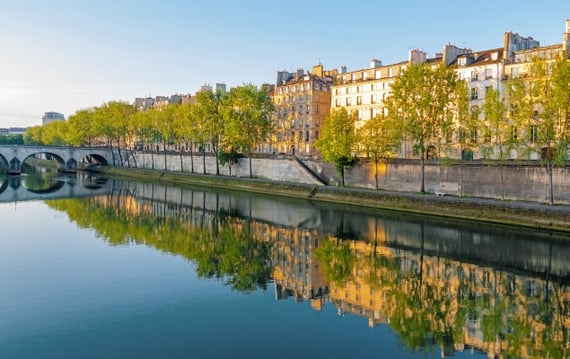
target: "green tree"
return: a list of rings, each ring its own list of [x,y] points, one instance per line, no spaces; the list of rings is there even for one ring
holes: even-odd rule
[[[219,175],[219,146],[224,126],[223,107],[227,94],[221,91],[211,92],[213,91],[202,91],[196,94],[196,116],[195,120],[197,124],[198,135],[203,147],[208,141],[211,145],[211,149],[216,159],[216,175]],[[204,171],[205,169],[205,161],[204,163]]]
[[[406,141],[410,141],[420,157],[421,169],[421,192],[425,194],[425,160],[429,157],[437,157],[432,151],[437,150],[436,145],[441,144],[446,134],[453,130],[454,118],[456,117],[463,100],[463,92],[459,91],[458,79],[456,74],[452,69],[442,65],[435,67],[425,63],[417,65],[411,65],[399,76],[395,80],[391,87],[391,93],[386,102],[388,116],[399,123]]]
[[[7,135],[0,135],[0,144],[7,145],[17,145],[22,144],[24,143],[23,136],[22,134],[9,134]]]
[[[115,142],[119,158],[119,162],[122,167],[123,164],[123,158],[121,148],[126,142],[129,132],[129,127],[132,115],[136,112],[136,110],[133,105],[125,102],[117,101],[110,101],[97,108],[94,115],[97,132],[106,137],[113,154],[113,141]]]
[[[549,181],[549,204],[554,204],[553,171],[556,166],[564,166],[567,160],[570,129],[569,121],[570,117],[570,62],[566,56],[559,56],[555,60],[535,59],[530,65],[527,89],[526,106],[522,105],[526,110],[521,117],[526,121],[524,127],[527,131],[527,147],[529,151],[541,153],[541,161],[547,173]]]
[[[483,156],[487,158],[491,157],[502,161],[509,156],[510,150],[506,150],[510,135],[507,117],[507,109],[503,98],[501,98],[499,91],[491,88],[486,91],[483,107],[484,120],[481,124],[485,138],[482,147]],[[505,196],[504,189],[504,182],[503,167],[501,162],[500,175],[502,199],[504,200]]]
[[[94,112],[93,107],[88,109],[83,109],[76,112],[68,118],[69,130],[69,141],[71,145],[78,146],[92,146],[96,138],[100,135],[95,127]]]
[[[345,175],[344,171],[345,167],[354,162],[353,153],[357,140],[355,126],[357,116],[356,112],[349,114],[345,108],[341,108],[333,111],[325,120],[321,132],[320,138],[315,142],[315,146],[320,152],[326,162],[333,163],[337,172],[341,178],[341,185],[345,186]]]
[[[382,113],[367,121],[362,127],[357,130],[358,139],[361,146],[363,146],[367,156],[373,160],[375,168],[375,181],[376,189],[379,189],[378,174],[378,166],[379,162],[395,156],[395,152],[401,141],[401,132],[393,122]]]
[[[254,84],[248,84],[230,89],[226,103],[226,120],[224,128],[224,141],[227,148],[240,148],[249,158],[249,175],[253,178],[252,161],[252,154],[255,146],[263,142],[268,134],[272,131],[272,124],[271,117],[274,110],[274,106],[272,101],[265,89],[258,89]]]
[[[24,142],[24,144],[29,145],[41,145],[43,144],[42,139],[42,135],[43,127],[40,125],[36,126],[34,126],[27,129],[24,134],[23,138]]]

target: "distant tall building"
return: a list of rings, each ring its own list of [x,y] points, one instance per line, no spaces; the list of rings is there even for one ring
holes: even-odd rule
[[[63,114],[56,112],[45,112],[44,116],[42,118],[42,125],[46,125],[52,122],[57,121],[65,121],[65,117]]]

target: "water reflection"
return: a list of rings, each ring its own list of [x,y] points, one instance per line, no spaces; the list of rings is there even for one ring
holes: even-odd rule
[[[211,192],[149,184],[112,181],[109,195],[47,202],[53,208],[65,212],[81,226],[94,228],[110,244],[141,243],[194,261],[198,276],[218,279],[235,290],[248,292],[267,288],[273,280],[276,299],[293,298],[297,301],[309,301],[315,310],[322,310],[325,305],[334,304],[340,315],[351,314],[367,318],[369,325],[388,324],[411,351],[430,351],[437,347],[445,357],[472,347],[483,351],[490,357],[568,357],[570,347],[570,262],[570,248],[562,243],[563,235],[537,232],[456,222],[443,224],[433,219],[383,212],[364,212],[346,208],[323,206],[303,201],[276,201],[272,198],[229,192]]]
[[[0,203],[5,202],[11,202],[73,197],[78,196],[87,196],[98,193],[107,193],[110,187],[106,185],[108,179],[87,173],[73,174],[60,173],[56,169],[35,167],[28,167],[25,172],[20,175],[12,175],[0,174]]]

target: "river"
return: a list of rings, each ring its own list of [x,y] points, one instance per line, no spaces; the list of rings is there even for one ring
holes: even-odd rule
[[[451,220],[236,192],[99,178],[81,173],[72,176],[43,171],[15,177],[0,177],[0,247],[0,358],[187,358],[350,358],[371,357],[394,358],[477,358],[500,357],[567,358],[570,354],[570,248],[567,235]]]

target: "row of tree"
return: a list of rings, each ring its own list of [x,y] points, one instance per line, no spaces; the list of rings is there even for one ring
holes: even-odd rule
[[[265,89],[259,89],[251,83],[231,89],[228,93],[204,91],[197,93],[194,103],[174,104],[160,108],[155,108],[145,111],[137,111],[133,105],[124,102],[112,101],[97,107],[79,110],[66,121],[57,121],[44,126],[31,127],[26,133],[24,139],[26,144],[87,146],[106,145],[116,149],[118,154],[118,162],[122,165],[129,157],[129,151],[138,146],[154,151],[156,144],[160,143],[165,155],[169,146],[180,146],[181,151],[186,150],[192,155],[194,149],[199,149],[205,155],[204,147],[209,146],[220,161],[216,161],[216,174],[219,174],[219,163],[234,162],[238,151],[250,157],[250,175],[252,174],[251,155],[257,145],[263,142],[271,131],[272,125],[271,116],[274,110],[273,104]]]
[[[333,111],[323,126],[321,136],[315,145],[326,161],[334,163],[344,186],[344,168],[354,160],[355,154],[364,154],[373,160],[377,166],[380,160],[394,156],[403,142],[411,144],[421,163],[421,192],[425,193],[424,161],[431,157],[457,158],[457,151],[477,152],[484,158],[502,161],[513,157],[530,158],[532,153],[539,153],[549,178],[549,203],[553,203],[552,171],[555,166],[565,164],[568,156],[568,144],[570,132],[570,63],[566,57],[562,56],[554,60],[535,59],[530,64],[524,77],[510,79],[503,89],[487,87],[483,107],[470,106],[468,85],[450,67],[422,64],[409,66],[392,84],[390,96],[385,100],[385,111],[370,120],[360,128],[356,129],[357,113],[350,114],[344,109]],[[378,188],[378,176],[376,171],[376,185]],[[437,154],[429,153],[437,148]]]
[[[380,160],[395,156],[402,143],[410,144],[421,162],[421,193],[425,192],[424,161],[429,158],[457,158],[457,151],[476,152],[484,158],[503,160],[515,157],[528,159],[531,153],[540,153],[549,178],[550,190],[549,202],[553,204],[552,171],[555,166],[564,164],[567,157],[570,105],[570,64],[565,56],[552,60],[535,59],[528,67],[525,77],[509,79],[503,88],[487,88],[483,107],[470,106],[470,93],[467,83],[459,79],[453,68],[426,64],[411,65],[392,83],[390,96],[386,99],[384,111],[361,127],[356,129],[357,114],[341,109],[333,112],[327,117],[315,146],[326,161],[334,163],[344,184],[344,168],[355,160],[356,155],[364,154],[375,161],[376,168]],[[216,174],[219,174],[219,164],[235,163],[238,151],[248,156],[251,176],[251,153],[274,131],[271,119],[274,107],[266,91],[249,84],[230,89],[229,93],[201,92],[197,94],[195,103],[176,105],[139,112],[131,105],[123,102],[110,102],[95,108],[80,110],[70,117],[68,122],[55,122],[47,126],[31,128],[24,136],[25,142],[39,144],[92,145],[103,138],[105,144],[117,147],[120,164],[124,161],[122,150],[141,144],[152,150],[160,142],[165,153],[169,145],[180,145],[192,154],[193,150],[209,146],[216,156]]]
[[[23,135],[19,134],[8,134],[6,135],[0,134],[0,145],[16,145],[23,144]]]

